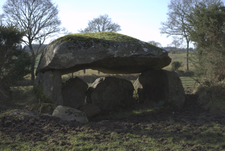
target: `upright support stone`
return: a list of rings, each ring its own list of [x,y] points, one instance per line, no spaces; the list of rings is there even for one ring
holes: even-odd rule
[[[167,75],[168,79],[169,94],[169,98],[168,102],[172,102],[177,106],[181,108],[184,104],[185,98],[185,94],[183,86],[181,81],[177,74],[175,72],[165,71]]]
[[[61,92],[62,83],[61,76],[61,72],[57,70],[52,70],[54,71],[48,71],[43,74],[43,94],[48,98],[56,105],[63,105],[63,100]]]
[[[91,85],[86,93],[87,95],[87,102],[96,105],[101,111],[110,110],[120,107],[128,107],[132,102],[134,88],[131,82],[125,79],[118,78],[114,77],[103,77],[96,79],[95,82]]]
[[[84,105],[85,101],[85,94],[87,90],[88,86],[88,84],[81,79],[77,77],[76,77],[68,80],[62,84],[62,93],[63,101],[63,106],[71,107],[77,109]]]
[[[149,103],[155,105],[161,105],[166,103],[171,104],[180,108],[184,105],[185,97],[184,89],[180,79],[176,73],[171,71],[161,70],[149,69],[148,71],[142,72],[138,79],[134,82],[134,87],[137,92],[138,92],[139,96],[139,101],[142,102]]]

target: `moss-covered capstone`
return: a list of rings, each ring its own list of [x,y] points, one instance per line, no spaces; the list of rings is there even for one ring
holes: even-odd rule
[[[61,73],[64,74],[77,71],[83,69],[88,69],[88,68],[101,71],[107,73],[123,74],[124,73],[139,73],[146,70],[150,68],[155,68],[160,69],[170,64],[171,60],[168,56],[168,53],[164,50],[150,44],[131,37],[125,35],[112,32],[105,32],[101,33],[87,33],[71,34],[57,39],[48,45],[45,49],[40,60],[37,70],[37,72],[44,72],[50,70],[61,70]]]

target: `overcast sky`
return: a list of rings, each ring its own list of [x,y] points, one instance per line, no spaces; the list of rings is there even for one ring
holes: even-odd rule
[[[152,40],[161,43],[163,47],[165,47],[172,42],[172,38],[167,38],[167,35],[161,35],[160,32],[161,22],[167,21],[167,15],[168,9],[167,7],[171,0],[52,0],[52,2],[58,5],[59,13],[59,17],[62,22],[62,26],[66,28],[70,32],[77,33],[79,29],[83,29],[88,26],[88,21],[101,15],[108,14],[109,18],[111,18],[113,22],[117,23],[121,26],[121,30],[119,33],[127,35],[147,42]],[[3,13],[2,9],[2,5],[7,1],[5,0],[0,0],[0,14]]]

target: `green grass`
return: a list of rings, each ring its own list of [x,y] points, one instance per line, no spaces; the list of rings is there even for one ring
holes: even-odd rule
[[[194,89],[196,86],[197,85],[193,78],[194,77],[180,77],[182,83],[184,88],[187,89]]]
[[[178,61],[183,63],[182,64],[183,66],[178,69],[181,70],[185,71],[187,70],[186,63],[186,51],[180,51],[177,53],[172,54],[174,53],[168,53],[169,57],[172,59],[171,63],[174,61]],[[189,70],[192,71],[194,70],[194,66],[191,60],[189,59]],[[171,70],[171,64],[168,66],[163,68],[166,70]],[[189,58],[193,58],[192,57],[194,54],[194,52],[189,52]]]
[[[128,132],[126,129],[116,130],[108,130],[94,129],[90,126],[86,127],[84,131],[73,131],[69,133],[65,134],[60,134],[56,137],[46,135],[43,139],[43,141],[34,141],[30,140],[24,141],[22,140],[22,136],[21,132],[16,135],[14,140],[10,140],[10,136],[4,136],[3,140],[0,136],[0,148],[3,150],[32,150],[36,151],[45,150],[72,150],[76,151],[87,150],[147,150],[145,151],[154,150],[219,150],[225,146],[225,139],[224,126],[219,124],[219,129],[214,127],[214,123],[201,125],[200,126],[193,124],[194,125],[187,124],[186,126],[182,123],[172,123],[168,121],[162,122],[155,122],[150,124],[146,126],[141,130],[135,130],[131,128]]]
[[[17,86],[15,87],[11,87],[12,93],[12,97],[13,99],[11,103],[16,105],[23,106],[28,109],[38,111],[38,110],[40,106],[39,107],[39,102],[35,95],[33,90],[33,86]]]
[[[128,117],[141,115],[150,114],[154,113],[161,109],[163,107],[158,107],[152,108],[154,107],[148,104],[137,104],[135,105],[131,108],[123,108],[111,111],[107,114],[100,116],[94,117],[89,120],[93,121],[98,120],[103,120],[107,119],[108,120],[115,119],[115,120],[119,119],[128,118]]]

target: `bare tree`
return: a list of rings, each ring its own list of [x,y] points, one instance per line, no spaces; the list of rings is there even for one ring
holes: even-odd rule
[[[1,14],[0,17],[0,24],[3,24],[4,16],[4,14]]]
[[[158,47],[162,47],[162,45],[158,42],[152,41],[147,42]]]
[[[24,41],[27,46],[29,46],[30,51],[32,59],[32,63],[31,68],[32,71],[31,76],[31,80],[33,81],[35,77],[34,71],[35,67],[35,63],[38,55],[43,52],[42,51],[41,46],[45,41],[47,39],[51,37],[55,34],[60,32],[64,28],[60,28],[61,22],[58,17],[58,6],[52,3],[51,0],[7,0],[5,4],[3,6],[4,15],[8,22],[16,25],[20,28],[26,31],[25,37],[27,38]],[[39,47],[35,52],[32,45],[34,43],[39,43]]]
[[[198,2],[203,2],[207,4],[208,6],[216,2],[221,1],[219,0],[171,0],[169,5],[168,6],[169,12],[167,13],[168,17],[168,21],[160,23],[162,24],[162,27],[160,29],[162,34],[166,34],[169,36],[179,36],[184,39],[185,39],[186,43],[187,56],[186,61],[187,66],[187,70],[189,70],[188,59],[189,52],[190,34],[189,35],[190,30],[190,26],[187,20],[189,16],[196,4],[200,3]]]
[[[106,13],[105,15],[101,15],[97,18],[93,18],[93,20],[89,20],[88,24],[88,28],[87,26],[84,30],[79,30],[77,31],[83,33],[94,32],[108,32],[106,31],[112,32],[116,32],[121,31],[120,25],[117,24],[112,22],[111,19],[111,17],[110,19]]]
[[[173,42],[172,40],[171,46],[172,46],[177,50],[178,47],[179,49],[182,43],[183,43],[182,38],[173,37]]]

